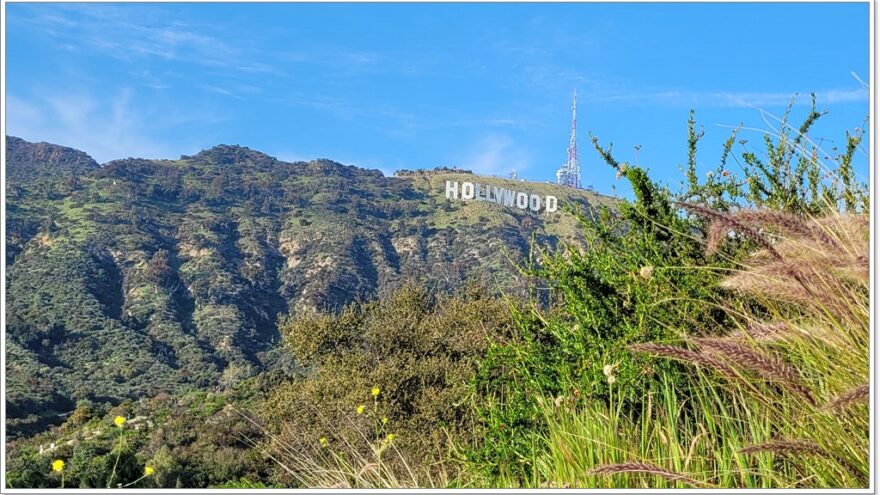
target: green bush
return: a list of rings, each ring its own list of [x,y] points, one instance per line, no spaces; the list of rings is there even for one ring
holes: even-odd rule
[[[101,488],[122,486],[136,488],[206,487],[249,476],[270,480],[270,462],[257,451],[250,449],[251,443],[259,441],[261,432],[229,404],[235,403],[240,408],[249,402],[259,384],[246,382],[241,384],[243,390],[252,389],[240,395],[230,392],[222,395],[201,391],[194,391],[173,397],[166,394],[132,403],[128,403],[98,412],[100,408],[83,403],[65,423],[36,437],[18,440],[8,445],[7,486],[18,488],[27,487],[58,488],[62,483],[62,473],[53,471],[51,463],[56,460],[63,460],[64,487]],[[113,423],[116,415],[129,419],[120,428]],[[149,475],[145,471],[148,466],[152,469]]]
[[[448,460],[449,435],[454,433],[460,442],[473,444],[476,434],[471,404],[467,399],[468,383],[476,371],[478,358],[484,353],[490,338],[509,332],[511,321],[508,303],[488,295],[484,289],[471,287],[450,295],[432,295],[426,288],[410,285],[381,300],[348,306],[340,314],[308,314],[291,317],[281,324],[284,341],[298,361],[307,368],[303,377],[278,386],[265,403],[262,414],[273,434],[273,452],[289,470],[301,470],[298,454],[311,452],[315,457],[325,450],[368,458],[373,448],[393,433],[402,460],[417,466],[429,466],[433,460]]]
[[[788,233],[744,262],[723,281],[724,287],[753,300],[761,311],[731,310],[736,329],[716,337],[689,335],[687,346],[650,343],[633,345],[631,351],[687,364],[691,372],[684,387],[665,386],[660,393],[649,393],[636,415],[627,414],[615,399],[578,404],[567,401],[541,404],[548,425],[536,461],[535,485],[605,488],[644,486],[656,487],[787,488],[867,488],[869,476],[869,317],[868,222],[865,216],[833,214],[810,222],[767,211],[733,213],[717,217],[716,222],[734,222],[749,228],[771,222]]]
[[[630,344],[646,341],[676,343],[686,334],[718,334],[733,325],[727,308],[756,310],[754,301],[744,300],[723,290],[718,284],[755,246],[754,239],[735,234],[712,255],[705,254],[706,236],[728,237],[728,229],[710,233],[706,218],[682,213],[679,202],[695,203],[718,212],[741,210],[756,206],[773,208],[798,215],[811,215],[829,211],[863,211],[867,204],[867,188],[854,180],[853,160],[862,132],[847,133],[847,150],[836,156],[832,176],[823,179],[819,172],[830,166],[806,134],[821,114],[813,106],[796,132],[787,123],[789,111],[782,117],[781,133],[763,138],[767,157],[759,159],[742,140],[742,175],[733,172],[728,163],[739,131],[734,131],[726,142],[718,166],[701,180],[697,172],[697,145],[703,134],[697,128],[692,111],[688,124],[688,160],[682,192],[675,194],[650,179],[646,170],[614,159],[611,146],[604,148],[593,138],[597,153],[632,187],[633,199],[621,201],[616,210],[601,208],[596,216],[569,210],[580,218],[587,245],[569,247],[561,253],[540,253],[538,265],[525,267],[529,274],[546,279],[555,290],[558,303],[549,309],[538,308],[516,314],[515,333],[491,344],[472,387],[481,421],[486,428],[485,442],[468,453],[475,469],[491,477],[504,476],[529,480],[534,476],[534,460],[541,447],[534,436],[546,430],[546,420],[538,399],[608,402],[612,397],[626,416],[638,417],[644,397],[672,386],[684,395],[690,372],[676,362],[652,360],[626,350]],[[765,225],[770,233],[776,227]]]

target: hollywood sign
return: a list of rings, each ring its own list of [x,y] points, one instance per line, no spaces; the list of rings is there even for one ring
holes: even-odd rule
[[[509,207],[516,207],[522,210],[541,211],[552,213],[558,211],[558,201],[556,197],[551,195],[543,196],[510,190],[501,187],[469,182],[446,181],[446,199],[460,200],[470,200],[492,202]]]

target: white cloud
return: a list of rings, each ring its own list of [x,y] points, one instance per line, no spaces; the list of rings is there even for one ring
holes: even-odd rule
[[[505,176],[514,170],[521,172],[530,168],[533,161],[532,154],[509,136],[505,134],[493,134],[480,139],[470,150],[462,156],[449,161],[453,165],[472,170],[477,174]]]
[[[132,105],[133,91],[129,88],[125,88],[103,99],[84,93],[46,95],[37,100],[25,100],[11,93],[7,101],[7,133],[31,141],[44,141],[71,147],[87,152],[99,162],[128,157],[165,158],[178,156],[168,146],[151,137],[151,125],[148,119],[137,111]]]
[[[202,85],[201,88],[207,91],[219,94],[241,100],[244,98],[233,91],[226,88],[210,85]]]
[[[592,101],[631,103],[678,107],[683,106],[703,108],[733,107],[748,108],[771,106],[785,106],[796,96],[795,105],[810,105],[809,92],[746,92],[665,90],[663,91],[633,91],[586,93],[583,98]],[[829,104],[859,102],[868,102],[869,93],[867,88],[834,88],[815,92],[818,105]]]
[[[37,27],[41,32],[54,38],[58,43],[71,49],[91,53],[97,52],[127,62],[134,63],[150,58],[180,61],[208,67],[247,73],[280,73],[276,67],[256,61],[261,53],[236,37],[210,32],[207,26],[198,27],[170,19],[162,11],[146,7],[115,6],[104,4],[66,5],[55,8],[50,15],[43,6],[35,7],[30,15],[24,12],[19,13],[17,20]]]
[[[869,98],[869,93],[868,88],[845,89],[834,89],[817,94],[817,100],[821,103],[835,103],[861,101],[868,102]]]
[[[421,124],[422,120],[418,114],[406,112],[391,105],[354,98],[345,98],[318,94],[310,95],[294,92],[290,92],[273,98],[276,103],[293,106],[314,109],[341,121],[348,122],[357,122],[365,126],[369,126],[373,131],[379,131],[390,137],[399,138],[411,135],[414,129]]]
[[[252,33],[247,35],[215,25],[186,23],[168,15],[168,11],[147,6],[118,6],[106,4],[66,5],[53,7],[50,14],[44,5],[17,12],[16,21],[34,26],[41,34],[53,38],[58,45],[67,50],[93,54],[97,53],[133,64],[153,58],[169,61],[177,61],[220,70],[218,74],[226,77],[235,75],[286,76],[292,63],[315,64],[332,68],[344,74],[390,71],[381,54],[357,49],[326,49],[292,52],[259,46],[260,35]]]

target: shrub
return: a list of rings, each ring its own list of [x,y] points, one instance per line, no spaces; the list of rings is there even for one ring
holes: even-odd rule
[[[679,215],[669,190],[651,181],[644,169],[620,163],[594,140],[597,150],[634,189],[634,201],[621,201],[616,210],[602,207],[594,218],[577,211],[587,246],[569,246],[561,253],[542,252],[539,266],[526,267],[530,274],[548,280],[561,302],[549,311],[539,309],[517,314],[516,333],[506,340],[493,343],[474,383],[475,394],[483,399],[479,405],[482,421],[491,426],[488,441],[470,456],[472,461],[483,466],[492,477],[508,469],[530,478],[534,444],[531,433],[542,428],[546,421],[536,403],[536,398],[569,396],[584,399],[607,399],[613,387],[623,407],[633,409],[646,393],[658,391],[662,383],[680,383],[683,370],[677,363],[648,363],[626,351],[626,345],[633,342],[676,339],[686,324],[711,329],[723,324],[724,315],[709,303],[718,299],[718,273],[713,270],[695,270],[691,267],[709,265],[697,235],[703,222]]]
[[[867,487],[870,472],[868,396],[869,360],[868,221],[864,216],[838,215],[805,221],[773,212],[746,212],[716,216],[715,224],[731,225],[733,221],[748,230],[767,223],[788,234],[757,254],[724,281],[723,286],[752,299],[763,310],[759,313],[736,311],[732,316],[739,328],[720,337],[688,337],[689,348],[656,343],[632,345],[630,350],[684,362],[696,368],[682,399],[669,389],[655,399],[656,413],[649,403],[640,422],[620,413],[614,402],[572,410],[548,412],[547,458],[539,462],[542,479],[585,486],[611,487],[634,486],[650,480],[650,487],[676,486],[851,488]],[[685,409],[684,398],[695,405]]]
[[[681,397],[690,397],[691,372],[676,362],[651,360],[627,350],[628,345],[642,342],[679,343],[687,335],[717,335],[738,323],[730,316],[742,312],[759,315],[772,311],[758,302],[724,290],[719,282],[761,243],[755,236],[739,235],[698,215],[683,215],[675,201],[691,201],[720,215],[758,205],[773,208],[773,214],[789,213],[795,219],[824,212],[867,211],[867,188],[854,179],[853,162],[862,132],[847,133],[847,149],[833,158],[837,165],[833,169],[806,134],[821,114],[813,106],[797,131],[787,124],[790,108],[781,119],[780,132],[763,137],[767,156],[761,159],[740,140],[743,180],[728,164],[739,130],[734,131],[726,142],[718,166],[702,180],[697,173],[697,145],[702,136],[691,113],[688,125],[688,161],[682,193],[675,194],[650,179],[645,169],[617,161],[610,146],[604,149],[594,137],[596,152],[632,187],[633,199],[620,201],[616,211],[601,208],[595,217],[578,212],[587,242],[585,246],[570,246],[563,253],[540,253],[539,264],[524,268],[532,275],[542,277],[555,289],[559,303],[551,310],[537,309],[516,314],[515,333],[491,344],[472,387],[482,423],[487,427],[486,441],[470,452],[469,460],[491,479],[502,475],[522,480],[534,480],[534,461],[544,447],[533,436],[547,432],[546,413],[537,400],[573,398],[577,401],[612,401],[625,417],[639,418],[645,396],[662,393],[670,387]],[[717,253],[703,253],[703,244],[708,237],[720,245]],[[771,233],[779,226],[761,225]]]
[[[307,314],[290,317],[281,325],[284,341],[300,364],[306,367],[303,377],[278,386],[271,394],[262,408],[262,416],[268,422],[273,444],[265,446],[300,483],[321,481],[304,477],[312,463],[331,452],[350,465],[358,465],[358,459],[373,459],[378,449],[387,449],[388,435],[394,435],[394,450],[400,454],[387,461],[405,471],[406,465],[424,467],[450,458],[448,435],[455,434],[457,439],[468,445],[477,436],[471,405],[467,399],[467,385],[490,338],[508,331],[511,323],[508,303],[490,296],[482,288],[470,287],[449,295],[433,295],[421,286],[409,285],[384,299],[348,306],[338,314]]]

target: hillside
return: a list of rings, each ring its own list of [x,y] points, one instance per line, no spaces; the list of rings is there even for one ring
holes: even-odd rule
[[[326,160],[289,163],[243,147],[222,145],[176,160],[121,159],[98,165],[83,152],[45,143],[33,144],[10,136],[7,140],[7,430],[12,436],[41,430],[84,399],[111,402],[189,388],[226,387],[269,367],[289,370],[294,364],[277,349],[279,314],[337,308],[351,301],[375,297],[414,279],[444,289],[478,276],[500,291],[513,292],[527,287],[513,265],[526,259],[532,240],[549,247],[580,238],[576,220],[565,212],[535,214],[486,202],[447,201],[444,196],[445,180],[468,180],[559,197],[560,206],[571,202],[586,210],[612,200],[588,192],[446,171],[408,173],[398,178]]]

